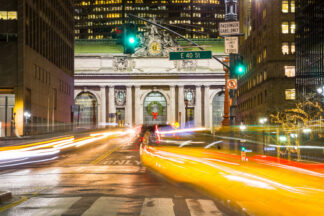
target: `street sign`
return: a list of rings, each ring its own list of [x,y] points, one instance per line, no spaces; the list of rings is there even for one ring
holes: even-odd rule
[[[239,37],[225,37],[225,54],[237,54],[239,53],[238,38]]]
[[[219,23],[219,35],[222,36],[232,35],[239,34],[240,32],[240,26],[239,21],[234,21],[236,22],[223,22]]]
[[[237,79],[230,79],[227,81],[227,85],[228,89],[237,89]]]
[[[193,60],[200,59],[211,59],[212,57],[212,52],[210,51],[186,51],[182,52],[170,52],[169,55],[169,60],[186,60],[195,59]]]

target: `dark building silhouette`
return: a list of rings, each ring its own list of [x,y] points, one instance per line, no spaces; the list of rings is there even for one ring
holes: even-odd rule
[[[306,1],[300,0],[296,0],[296,79],[297,95],[303,97],[305,94],[315,92],[317,88],[324,85],[324,1],[320,0]]]
[[[150,19],[156,19],[156,21],[190,38],[214,38],[218,36],[218,23],[224,20],[225,16],[225,11],[224,0],[75,0],[75,20],[76,24],[75,35],[75,39],[111,39],[116,28],[126,22],[134,22],[139,26],[138,30],[142,32],[144,23],[141,21],[128,20],[127,14],[131,13],[140,17]]]
[[[74,12],[72,0],[27,0],[23,1],[15,0],[0,0],[0,117],[0,121],[7,125],[6,129],[0,134],[8,136],[12,135],[15,128],[18,129],[18,134],[43,133],[52,131],[57,123],[67,123],[71,121],[71,106],[73,102],[74,47]]]

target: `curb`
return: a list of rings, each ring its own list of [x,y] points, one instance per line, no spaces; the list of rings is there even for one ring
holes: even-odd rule
[[[4,204],[2,203],[9,201],[12,197],[12,193],[7,191],[0,191],[0,204]]]

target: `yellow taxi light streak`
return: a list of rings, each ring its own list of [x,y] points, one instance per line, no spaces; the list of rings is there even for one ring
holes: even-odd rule
[[[226,163],[215,156],[206,157],[205,152],[213,150],[199,149],[190,149],[186,150],[175,147],[151,147],[143,146],[141,152],[141,159],[143,164],[159,172],[167,177],[176,181],[189,183],[207,191],[225,201],[230,200],[234,207],[244,211],[249,214],[256,215],[322,215],[324,203],[324,179],[321,177],[301,174],[292,170],[277,167],[273,167],[255,162],[236,162],[241,165]]]
[[[0,151],[4,151],[13,150],[21,149],[33,146],[37,146],[38,145],[50,143],[58,141],[66,140],[69,139],[74,138],[74,136],[70,136],[70,137],[57,138],[57,139],[42,141],[43,142],[39,142],[28,144],[16,146],[2,147],[1,146]]]

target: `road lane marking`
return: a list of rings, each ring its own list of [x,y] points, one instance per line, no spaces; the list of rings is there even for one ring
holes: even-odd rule
[[[145,198],[142,208],[140,216],[175,216],[173,207],[174,205],[172,199],[173,198]]]
[[[0,208],[0,213],[6,211],[6,210],[14,207],[28,200],[30,198],[26,196],[20,196],[22,197],[18,200],[14,202],[4,206]]]
[[[186,199],[187,204],[191,214],[191,216],[221,216],[223,215],[220,210],[216,207],[215,203],[211,200],[193,199]]]
[[[118,211],[124,207],[124,203],[128,201],[129,200],[128,198],[108,197],[101,197],[93,204],[92,204],[90,208],[81,215],[84,216],[99,216],[104,215],[115,216],[120,212]]]
[[[20,215],[30,215],[34,216],[53,215],[60,215],[62,214],[70,208],[74,203],[78,201],[81,197],[58,198],[46,198],[34,197],[29,199],[25,202],[11,209],[10,210],[7,215],[9,216]]]
[[[99,163],[115,151],[121,147],[122,146],[118,146],[116,147],[111,150],[100,156],[96,159],[89,163],[92,165],[97,165]]]

